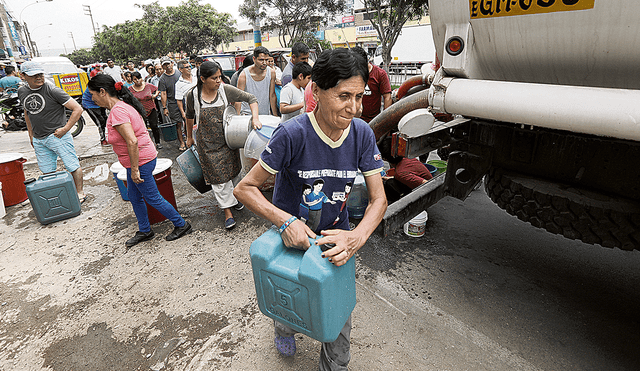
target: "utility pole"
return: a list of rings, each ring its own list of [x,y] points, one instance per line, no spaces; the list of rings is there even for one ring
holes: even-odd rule
[[[260,19],[257,17],[252,20],[254,37],[254,47],[262,46],[261,39]],[[257,10],[258,6],[258,0],[252,0],[252,6],[256,8]]]
[[[72,32],[67,33],[69,34],[72,39],[74,47],[74,51],[78,49],[77,48],[75,42],[74,37]]]
[[[82,5],[85,12],[84,14],[90,16],[93,29],[94,33],[94,38],[96,35],[96,29],[94,21],[92,16],[91,7],[88,5]]]

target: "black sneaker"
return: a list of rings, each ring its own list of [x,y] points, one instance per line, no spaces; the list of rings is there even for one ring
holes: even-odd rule
[[[244,205],[240,202],[238,200],[238,203],[232,207],[237,211],[239,211],[244,209]]]
[[[185,222],[185,225],[181,227],[174,227],[174,230],[168,235],[164,238],[168,241],[172,241],[180,238],[186,234],[188,234],[192,232],[192,228],[190,224],[187,222]]]
[[[156,144],[156,148],[158,149],[162,149],[163,147],[163,145],[159,142],[157,143]]]
[[[130,239],[126,241],[125,245],[129,248],[138,244],[138,243],[146,241],[151,239],[155,236],[155,232],[152,230],[148,231],[150,232],[144,233],[146,232],[137,231],[134,236]]]

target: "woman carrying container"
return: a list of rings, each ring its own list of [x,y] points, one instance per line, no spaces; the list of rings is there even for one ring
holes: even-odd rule
[[[258,215],[272,222],[280,231],[284,244],[288,247],[306,250],[310,247],[309,237],[315,238],[317,233],[323,235],[314,244],[336,244],[333,248],[324,252],[322,256],[335,265],[342,266],[362,247],[381,220],[387,207],[381,176],[383,165],[373,132],[367,123],[355,117],[360,109],[368,74],[367,62],[360,56],[345,49],[326,50],[321,54],[312,69],[313,92],[317,105],[313,112],[301,115],[279,125],[259,161],[260,166],[254,166],[249,173],[237,186],[234,192],[237,198]],[[335,342],[321,344],[320,370],[346,370],[350,357],[350,340],[351,320],[350,316]],[[342,206],[348,195],[358,170],[364,174],[369,197],[369,202],[361,222],[354,230],[350,230],[347,209]],[[275,320],[275,346],[282,355],[291,356],[296,352],[294,330]],[[316,208],[317,228],[313,230],[301,220],[301,200]],[[277,174],[272,203],[268,201],[258,188],[270,175]],[[309,192],[315,187],[317,192]]]
[[[173,223],[174,229],[165,239],[169,241],[175,240],[192,231],[191,225],[182,218],[171,204],[163,198],[158,189],[153,174],[156,164],[157,152],[146,129],[143,118],[147,114],[142,105],[121,82],[116,83],[110,75],[100,74],[89,81],[88,87],[96,104],[110,110],[107,122],[108,140],[122,165],[126,168],[127,174],[128,196],[137,219],[139,229],[133,237],[124,243],[129,248],[141,242],[152,239],[155,234],[150,225],[145,201]]]
[[[128,88],[136,99],[141,103],[147,113],[145,120],[148,126],[151,128],[157,149],[161,149],[162,147],[160,140],[160,132],[157,124],[158,122],[158,112],[156,109],[155,100],[159,93],[156,86],[145,82],[140,73],[136,71],[132,73],[132,77],[133,85]]]
[[[251,121],[253,129],[262,128],[258,115],[258,104],[255,96],[227,84],[222,84],[222,69],[218,63],[211,61],[204,61],[197,73],[197,86],[186,93],[187,105],[186,115],[187,121],[187,148],[194,144],[193,135],[194,118],[197,123],[197,149],[200,160],[205,181],[210,184],[220,208],[224,210],[226,229],[232,229],[236,224],[231,211],[231,207],[241,210],[244,206],[236,200],[233,194],[233,180],[241,171],[241,163],[238,149],[232,149],[228,147],[225,140],[223,116],[225,108],[230,104],[237,102],[248,102],[252,115]]]

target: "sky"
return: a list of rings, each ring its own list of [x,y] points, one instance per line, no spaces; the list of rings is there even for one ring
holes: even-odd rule
[[[71,53],[74,49],[74,40],[77,49],[91,47],[91,38],[93,34],[91,19],[83,10],[83,5],[90,5],[94,23],[110,26],[130,20],[140,19],[143,13],[142,9],[135,7],[135,4],[150,4],[154,0],[54,0],[50,2],[42,0],[4,0],[5,4],[15,17],[27,24],[31,37],[35,41],[43,56],[54,56],[64,52]],[[202,0],[202,3],[209,3],[219,12],[229,13],[239,23],[244,22],[239,17],[238,7],[242,4],[242,0]],[[159,4],[164,7],[180,5],[181,0],[158,0]]]

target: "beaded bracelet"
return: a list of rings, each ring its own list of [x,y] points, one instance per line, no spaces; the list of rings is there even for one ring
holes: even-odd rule
[[[295,216],[293,216],[289,219],[280,227],[279,232],[282,234],[287,227],[295,221],[299,219]]]

